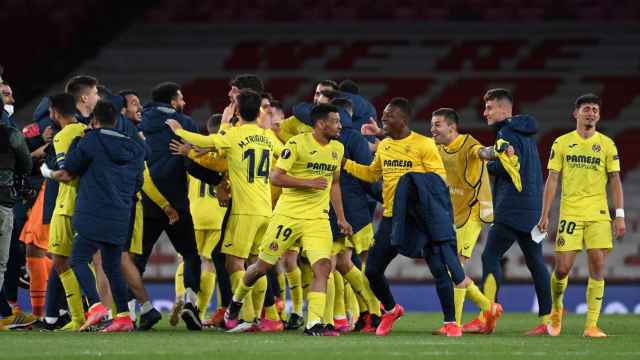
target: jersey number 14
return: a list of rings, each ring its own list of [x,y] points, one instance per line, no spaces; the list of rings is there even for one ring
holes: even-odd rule
[[[265,183],[268,183],[270,168],[270,151],[266,149],[261,150],[258,161],[256,161],[256,149],[247,149],[243,154],[243,160],[248,160],[247,173],[247,180],[249,183],[253,183],[257,177],[262,178]]]

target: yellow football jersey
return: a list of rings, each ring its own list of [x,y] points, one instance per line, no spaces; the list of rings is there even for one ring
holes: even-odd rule
[[[391,217],[393,213],[393,202],[398,181],[401,176],[409,172],[417,172],[421,173],[434,172],[441,176],[446,182],[446,171],[434,140],[412,131],[409,136],[400,140],[394,140],[390,138],[386,138],[379,143],[375,156],[371,164],[367,166],[348,160],[344,166],[344,170],[363,181],[375,182],[382,176],[383,186],[383,203],[384,211],[383,216]]]
[[[87,126],[81,123],[73,123],[67,125],[56,134],[53,139],[53,145],[56,156],[56,162],[61,169],[64,169],[64,163],[66,155],[73,141],[78,137],[82,137]],[[66,183],[60,182],[54,213],[54,215],[61,215],[72,216],[75,208],[78,182],[78,178]]]
[[[561,172],[562,184],[560,215],[561,219],[574,219],[586,221],[611,220],[608,206],[606,186],[608,181],[608,173],[620,172],[620,163],[617,149],[612,139],[598,132],[588,139],[583,139],[575,130],[556,139],[553,144],[548,165],[549,170]]]
[[[493,218],[487,215],[492,214],[492,208],[490,182],[485,162],[479,157],[478,153],[482,146],[475,138],[468,134],[459,135],[448,145],[437,145],[446,170],[449,187],[454,213],[454,222],[458,228],[464,226],[469,219],[492,222]]]
[[[336,140],[332,140],[324,146],[318,143],[311,133],[305,133],[292,137],[287,143],[275,166],[286,171],[289,176],[304,179],[323,177],[327,179],[328,185],[324,190],[314,189],[284,188],[274,210],[274,214],[279,214],[298,219],[324,219],[329,217],[330,195],[332,181],[334,174],[340,171],[340,166],[344,151],[343,145]]]
[[[175,133],[192,144],[201,147],[213,147],[224,150],[228,164],[231,187],[231,195],[233,199],[232,214],[272,216],[270,182],[269,177],[270,173],[271,157],[281,152],[281,145],[273,140],[266,129],[261,128],[255,124],[251,123],[222,130],[218,133],[205,136],[180,129]]]
[[[215,187],[189,175],[189,182],[188,195],[190,206],[190,210],[193,220],[194,230],[220,230],[221,228],[226,209],[220,206],[216,197]]]
[[[290,116],[289,118],[284,119],[280,126],[280,130],[279,137],[282,141],[286,142],[292,137],[301,134],[306,133],[310,133],[313,129],[312,127],[304,123],[294,116]]]

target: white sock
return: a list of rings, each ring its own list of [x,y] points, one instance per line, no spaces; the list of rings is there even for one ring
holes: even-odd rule
[[[146,302],[142,304],[141,309],[141,314],[145,314],[153,309],[153,306],[150,301],[146,301]]]
[[[136,318],[136,300],[134,299],[132,300],[131,300],[127,303],[129,311],[129,315],[131,319],[131,320],[135,322]]]
[[[197,294],[190,288],[186,288],[185,291],[185,303],[189,303],[196,304],[197,302]]]

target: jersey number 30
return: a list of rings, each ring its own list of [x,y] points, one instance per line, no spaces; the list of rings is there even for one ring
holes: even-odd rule
[[[257,177],[262,178],[265,183],[268,183],[269,174],[270,170],[270,151],[265,149],[261,150],[260,155],[259,161],[256,161],[256,149],[247,149],[243,154],[243,160],[248,160],[247,175],[247,180],[249,183],[253,183]]]

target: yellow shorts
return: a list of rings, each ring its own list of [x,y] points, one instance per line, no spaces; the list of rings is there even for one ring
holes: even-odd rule
[[[607,220],[601,221],[578,221],[566,219],[561,219],[558,225],[558,229],[556,237],[555,252],[574,251],[578,251],[584,249],[611,249],[613,245],[612,227],[611,222]]]
[[[331,256],[333,241],[331,227],[328,219],[296,219],[275,213],[270,221],[269,226],[264,236],[260,250],[260,259],[271,264],[276,264],[281,255],[293,246],[300,244],[311,265],[319,260],[324,259],[329,259]]]
[[[471,257],[473,250],[476,244],[482,229],[483,223],[479,221],[469,219],[465,225],[459,228],[456,228],[457,248],[458,254],[463,256],[467,258]]]
[[[72,219],[70,216],[62,215],[53,215],[50,224],[50,232],[49,237],[50,239],[48,247],[48,252],[57,255],[68,257],[71,255],[72,245],[72,241],[74,236],[74,232],[72,226]]]
[[[221,251],[222,253],[246,259],[251,255],[257,255],[259,251],[261,240],[269,224],[269,218],[268,216],[231,214],[228,220]]]
[[[221,230],[217,229],[205,229],[203,230],[195,230],[195,238],[199,255],[207,259],[211,260],[213,250],[217,245],[220,239]]]
[[[129,249],[130,253],[138,255],[142,255],[143,251],[143,208],[141,200],[136,202],[135,212],[134,223],[131,241]]]
[[[342,237],[344,238],[335,239],[333,240],[332,247],[331,256],[335,256],[342,252],[346,249],[346,238]]]
[[[373,225],[370,223],[351,236],[345,237],[345,247],[350,248],[354,250],[356,254],[360,254],[365,251],[368,251],[373,243],[374,236]]]

